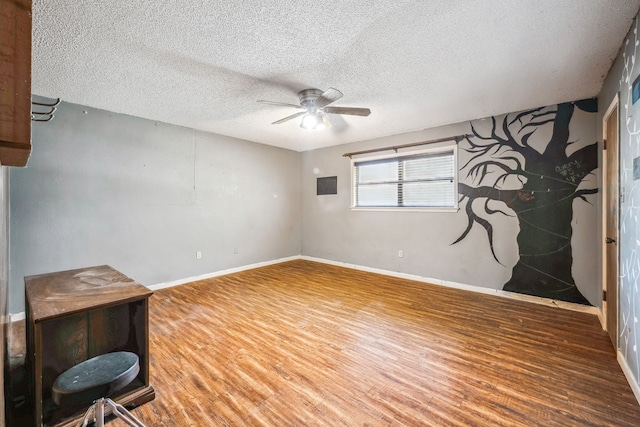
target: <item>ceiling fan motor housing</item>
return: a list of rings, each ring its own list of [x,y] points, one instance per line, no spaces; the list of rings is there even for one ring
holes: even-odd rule
[[[316,99],[322,95],[324,91],[317,89],[306,89],[299,92],[298,95],[301,105],[308,108],[315,106]]]

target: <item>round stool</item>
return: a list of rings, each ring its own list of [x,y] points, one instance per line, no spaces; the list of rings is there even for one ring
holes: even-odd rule
[[[91,419],[99,427],[104,427],[104,418],[105,406],[110,409],[116,417],[120,418],[129,425],[136,427],[145,427],[140,421],[121,405],[111,400],[110,396],[133,381],[140,372],[139,359],[136,354],[129,352],[115,352],[97,356],[80,363],[72,367],[58,376],[52,387],[52,399],[59,406],[83,405],[92,403],[78,426],[87,426]]]

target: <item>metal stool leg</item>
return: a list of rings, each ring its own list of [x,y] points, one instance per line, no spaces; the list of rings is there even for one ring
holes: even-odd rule
[[[82,420],[78,423],[76,427],[87,427],[90,419],[96,420],[95,419],[95,413],[93,417],[90,416],[94,413],[94,405],[91,405],[87,410]]]
[[[96,427],[104,427],[104,409],[105,403],[104,398],[100,398],[94,402],[95,408],[95,415]]]
[[[109,398],[100,398],[94,402],[85,414],[84,418],[77,425],[77,427],[87,427],[88,423],[91,421],[95,422],[95,427],[104,427],[104,423],[105,407],[111,410],[111,411],[116,417],[121,419],[128,425],[134,427],[147,427],[124,407]]]
[[[105,404],[110,407],[112,411],[117,417],[121,419],[129,425],[133,427],[145,427],[145,425],[139,420],[129,411],[126,408],[110,399],[110,398],[105,399]]]

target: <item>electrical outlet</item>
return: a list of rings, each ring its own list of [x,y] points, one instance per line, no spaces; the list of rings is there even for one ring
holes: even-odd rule
[[[201,259],[202,257],[202,252],[200,251],[196,251],[196,259]]]
[[[399,250],[398,255],[399,258],[403,258],[404,256],[404,252],[403,250]]]
[[[236,247],[233,248],[233,253],[236,254],[238,254],[238,248]]]

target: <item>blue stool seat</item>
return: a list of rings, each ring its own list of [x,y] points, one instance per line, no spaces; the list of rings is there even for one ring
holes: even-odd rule
[[[55,381],[52,388],[52,399],[59,406],[65,406],[89,404],[101,397],[109,397],[115,392],[123,388],[135,379],[140,370],[138,356],[130,352],[115,352],[97,356],[74,366],[60,375]]]
[[[104,422],[104,410],[105,404],[118,417],[132,417],[128,424],[137,426],[142,424],[125,409],[108,398],[133,381],[137,376],[140,370],[139,359],[136,354],[122,351],[104,354],[91,358],[72,367],[58,376],[52,387],[52,399],[59,406],[74,406],[94,404],[85,415],[85,422],[81,425],[86,425],[92,413],[97,425],[102,426]]]

